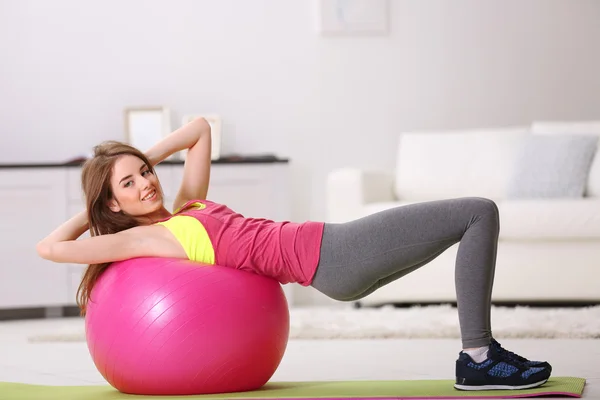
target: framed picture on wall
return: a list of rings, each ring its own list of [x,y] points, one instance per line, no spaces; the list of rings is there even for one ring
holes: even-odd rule
[[[388,33],[389,25],[389,0],[315,0],[317,10],[317,28],[321,35],[383,35]]]
[[[205,118],[211,127],[211,160],[218,160],[221,155],[221,145],[222,125],[221,116],[214,114],[187,114],[182,119],[182,126],[192,121],[193,119],[203,117],[201,118]],[[187,152],[185,149],[180,155],[181,159],[185,159]]]
[[[146,107],[127,107],[124,111],[125,133],[125,141],[129,144],[144,152],[154,145],[171,132],[171,126],[170,119],[171,117],[169,108],[161,106],[150,106]]]

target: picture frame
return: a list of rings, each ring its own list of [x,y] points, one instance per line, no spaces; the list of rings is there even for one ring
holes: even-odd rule
[[[205,118],[211,127],[211,160],[218,160],[221,156],[221,149],[222,127],[222,121],[221,117],[217,114],[189,114],[183,116],[182,121],[182,125],[185,125],[190,122],[194,119],[199,118]],[[185,150],[180,152],[180,158],[184,161],[187,154],[187,150]]]
[[[330,36],[375,36],[388,34],[389,28],[389,0],[313,0],[316,2],[317,24],[317,30],[321,35]]]
[[[171,131],[171,124],[170,122],[171,116],[169,107],[159,106],[145,106],[143,107],[126,107],[124,110],[124,117],[125,141],[129,144],[144,152],[168,135]]]

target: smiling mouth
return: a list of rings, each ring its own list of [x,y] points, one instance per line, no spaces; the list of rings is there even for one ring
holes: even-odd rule
[[[153,190],[143,198],[142,197],[142,201],[154,200],[152,199],[156,198],[156,190]]]

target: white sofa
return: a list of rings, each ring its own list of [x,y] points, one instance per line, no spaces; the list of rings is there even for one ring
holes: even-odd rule
[[[509,187],[515,172],[517,157],[527,135],[566,133],[571,134],[580,133],[600,135],[600,121],[583,121],[579,122],[535,122],[530,126],[443,132],[410,132],[399,135],[397,161],[395,171],[371,171],[348,168],[336,169],[329,174],[327,184],[328,222],[344,222],[390,208],[423,201],[470,196],[483,197],[495,200],[500,212],[500,236],[493,296],[494,303],[600,303],[600,148],[593,158],[584,194],[578,198],[514,198],[509,195]],[[452,302],[456,300],[454,281],[454,264],[458,245],[455,245],[427,265],[360,300],[363,305],[377,305],[389,303],[421,303]]]

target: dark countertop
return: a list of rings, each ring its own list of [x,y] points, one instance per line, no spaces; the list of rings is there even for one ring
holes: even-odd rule
[[[289,159],[283,158],[279,158],[272,156],[229,156],[217,160],[213,160],[210,164],[228,164],[232,165],[237,164],[261,164],[284,163],[289,163]],[[28,162],[9,164],[0,164],[0,169],[19,168],[46,168],[69,167],[81,167],[85,161],[84,159],[77,159],[77,160],[66,162],[48,162],[36,163]],[[185,161],[181,160],[165,160],[158,165],[183,165]]]

